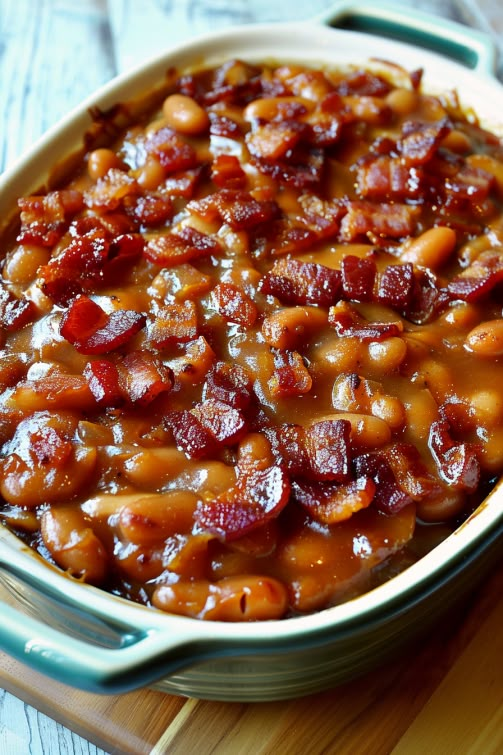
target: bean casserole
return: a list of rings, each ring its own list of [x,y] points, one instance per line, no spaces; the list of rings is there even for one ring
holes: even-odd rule
[[[102,147],[90,142],[81,166],[59,187],[19,199],[19,227],[3,235],[2,301],[0,510],[2,522],[46,559],[72,577],[168,612],[204,619],[229,621],[275,619],[316,611],[358,595],[401,571],[449,534],[476,509],[503,471],[503,150],[501,140],[460,107],[455,91],[433,96],[421,91],[421,73],[382,62],[375,68],[316,69],[295,65],[256,65],[234,60],[212,69],[178,75],[171,71],[172,89],[150,112],[132,117],[127,107],[93,114]]]

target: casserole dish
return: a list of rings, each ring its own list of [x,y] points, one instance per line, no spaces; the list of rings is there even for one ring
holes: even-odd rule
[[[313,616],[236,627],[167,616],[125,602],[69,580],[42,564],[16,539],[2,531],[2,567],[4,586],[22,601],[31,617],[5,608],[1,644],[9,652],[60,679],[85,688],[106,691],[125,690],[166,677],[160,684],[166,691],[223,699],[271,699],[304,694],[361,672],[390,653],[414,628],[423,627],[456,599],[481,575],[493,556],[502,523],[497,501],[501,493],[496,490],[462,528],[408,571],[363,597]],[[106,88],[93,103],[105,109],[117,101],[132,98],[155,85],[170,64],[183,69],[196,58],[208,64],[236,55],[255,61],[273,56],[281,60],[298,59],[310,63],[355,61],[355,49],[365,49],[364,55],[390,58],[410,67],[426,67],[425,89],[443,89],[463,79],[463,97],[490,124],[497,122],[499,106],[487,107],[501,96],[499,86],[484,75],[491,63],[491,53],[482,38],[466,36],[466,41],[454,45],[459,57],[477,67],[476,75],[435,55],[383,40],[364,37],[348,30],[342,33],[314,24],[310,31],[295,24],[282,29],[267,27],[239,30],[193,43]],[[5,179],[5,207],[8,211],[14,197],[33,189],[64,151],[72,152],[88,123],[83,109],[46,139],[37,151]],[[390,22],[396,34],[397,22],[389,13],[363,14],[339,5],[338,16],[345,25],[361,26],[369,18],[377,27]],[[431,43],[434,39],[432,28],[415,17],[411,26]]]

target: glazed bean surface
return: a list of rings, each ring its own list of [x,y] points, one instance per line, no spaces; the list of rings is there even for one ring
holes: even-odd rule
[[[298,65],[269,66],[231,60],[218,68],[178,74],[155,108],[119,129],[116,110],[96,115],[103,132],[65,183],[39,195],[20,198],[17,229],[4,231],[1,291],[0,414],[0,512],[3,523],[69,576],[165,611],[207,620],[248,621],[277,619],[324,609],[366,591],[412,563],[474,511],[503,471],[503,144],[465,113],[453,92],[435,98],[421,90],[421,73],[377,69],[314,70]]]

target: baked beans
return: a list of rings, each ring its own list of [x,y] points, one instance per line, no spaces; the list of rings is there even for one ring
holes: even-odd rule
[[[163,100],[128,125],[116,125],[114,112],[99,114],[109,139],[90,146],[80,167],[54,190],[20,198],[17,232],[5,231],[2,240],[0,391],[0,516],[5,525],[67,575],[161,610],[207,620],[238,621],[270,620],[320,610],[361,593],[400,570],[452,530],[476,508],[503,470],[503,148],[499,138],[465,115],[454,94],[440,99],[422,91],[420,76],[383,65],[383,72],[355,68],[316,70],[299,65],[254,65],[236,59],[214,69],[181,73]]]

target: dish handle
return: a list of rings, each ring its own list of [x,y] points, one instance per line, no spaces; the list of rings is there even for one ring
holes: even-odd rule
[[[459,62],[479,73],[494,77],[497,69],[497,49],[490,36],[480,31],[443,17],[433,15],[410,8],[404,8],[393,2],[358,2],[358,0],[339,0],[329,10],[315,17],[314,21],[333,27],[355,31],[369,33],[398,40],[434,51]]]
[[[95,693],[117,694],[135,690],[154,683],[209,656],[208,647],[192,635],[188,626],[177,632],[172,626],[165,629],[154,628],[131,632],[125,627],[121,633],[119,646],[111,648],[71,636],[15,608],[9,604],[1,603],[0,649],[40,673],[75,688]]]

